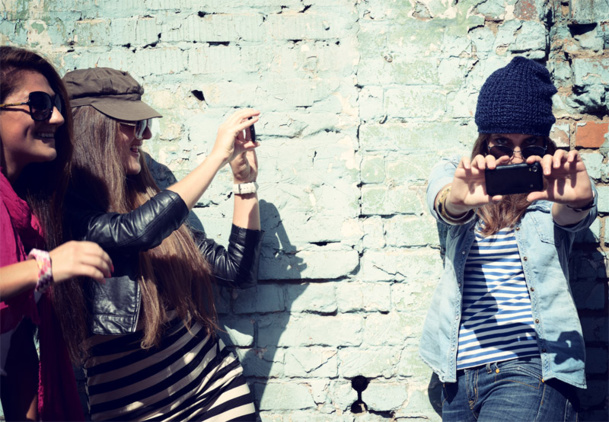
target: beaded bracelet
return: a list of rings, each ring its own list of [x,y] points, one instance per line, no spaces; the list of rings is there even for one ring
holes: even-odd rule
[[[446,209],[446,202],[451,190],[451,186],[449,185],[440,192],[437,199],[436,206],[438,213],[446,223],[453,225],[460,225],[465,223],[471,219],[474,214],[474,210],[470,210],[465,213],[461,216],[456,217],[449,215]]]
[[[39,270],[38,275],[38,280],[35,289],[38,292],[43,293],[50,287],[53,282],[52,268],[50,255],[49,252],[37,249],[32,249],[28,255],[28,259],[34,258],[36,261]]]

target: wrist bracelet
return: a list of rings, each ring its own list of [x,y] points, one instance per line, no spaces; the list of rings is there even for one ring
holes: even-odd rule
[[[28,259],[35,259],[39,270],[38,273],[38,280],[35,289],[38,292],[43,293],[50,287],[53,282],[52,268],[50,255],[49,252],[37,249],[32,249],[28,255]]]
[[[459,225],[463,224],[468,221],[473,217],[474,213],[473,209],[466,212],[461,216],[455,217],[449,214],[446,208],[446,202],[451,190],[451,186],[449,185],[440,192],[438,197],[437,204],[437,209],[438,213],[445,222],[452,225]]]

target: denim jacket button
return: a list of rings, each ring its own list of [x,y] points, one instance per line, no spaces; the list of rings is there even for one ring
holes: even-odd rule
[[[530,291],[534,292],[532,291],[535,291],[534,287],[532,287],[531,286]]]
[[[526,256],[524,257],[523,258],[524,261],[528,261],[528,259]]]

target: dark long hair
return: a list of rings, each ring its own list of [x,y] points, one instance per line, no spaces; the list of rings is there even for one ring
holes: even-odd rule
[[[196,246],[190,231],[184,224],[169,236],[158,246],[150,250],[139,253],[139,275],[138,281],[142,294],[142,317],[144,333],[141,344],[144,349],[159,344],[167,317],[167,311],[175,309],[186,326],[190,327],[193,321],[201,322],[212,336],[217,328],[217,319],[213,297],[212,276],[210,267]],[[108,212],[127,213],[141,206],[160,191],[149,170],[143,153],[140,158],[141,172],[136,175],[126,175],[116,143],[121,125],[90,106],[74,108],[75,136],[78,141],[74,150],[72,187],[95,206]],[[61,317],[71,355],[75,359],[88,353],[85,340],[88,334],[84,323],[86,311],[81,283],[73,282],[61,284],[57,300],[72,305],[69,313],[64,313]]]
[[[484,227],[481,233],[485,236],[491,235],[506,227],[513,227],[520,219],[530,204],[526,199],[527,194],[518,194],[514,195],[504,195],[502,201],[495,203],[490,203],[478,209],[477,213],[484,223]],[[491,134],[479,134],[479,135],[473,146],[471,156],[472,159],[479,154],[486,156],[488,152],[488,144]],[[553,154],[557,149],[557,145],[548,137],[544,137],[547,147],[546,154]]]
[[[14,92],[26,71],[35,72],[43,75],[51,87],[62,100],[64,124],[55,132],[55,146],[57,153],[56,158],[50,162],[29,164],[23,170],[13,185],[16,192],[25,199],[40,222],[44,231],[46,246],[50,250],[62,243],[62,206],[70,172],[70,163],[73,150],[72,137],[72,117],[69,111],[70,105],[65,87],[59,75],[51,63],[36,53],[25,49],[7,46],[0,46],[0,103],[4,103],[6,98]],[[0,148],[0,163],[4,169],[6,166],[3,148]]]

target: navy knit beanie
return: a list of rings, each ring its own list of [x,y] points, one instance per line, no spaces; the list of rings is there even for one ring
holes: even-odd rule
[[[550,78],[549,72],[543,65],[523,57],[517,56],[505,67],[497,70],[488,77],[481,89],[478,99],[475,118],[479,133],[492,133],[503,134],[514,133],[541,136],[548,136],[552,126],[556,120],[552,112],[552,97],[557,91]]]

